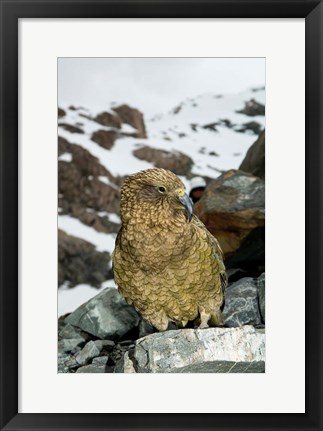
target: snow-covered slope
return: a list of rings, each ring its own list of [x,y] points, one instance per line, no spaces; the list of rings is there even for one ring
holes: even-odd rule
[[[251,90],[235,95],[220,96],[209,94],[200,95],[194,98],[187,99],[166,115],[160,115],[147,122],[150,140],[154,146],[168,150],[173,149],[184,152],[190,156],[194,161],[193,173],[215,178],[222,171],[234,168],[238,168],[248,148],[255,140],[255,133],[247,131],[244,133],[238,132],[242,125],[252,121],[259,123],[261,128],[265,128],[265,116],[252,117],[236,112],[242,109],[247,101],[255,99],[261,104],[265,105],[265,91],[262,89],[257,91]]]
[[[116,140],[110,150],[104,148],[91,139],[93,133],[99,130],[112,131],[117,129],[99,124],[92,119],[99,113],[83,108],[71,108],[66,105],[59,105],[66,113],[59,120],[58,135],[72,144],[78,144],[99,160],[101,165],[117,178],[154,166],[153,163],[138,159],[133,155],[133,151],[143,146],[169,151],[179,151],[191,157],[194,163],[189,176],[199,175],[211,178],[215,178],[228,169],[238,168],[248,149],[257,138],[257,131],[265,128],[265,115],[255,115],[251,116],[237,112],[243,110],[247,102],[254,100],[260,104],[265,106],[265,89],[260,89],[250,89],[242,93],[230,95],[205,94],[184,100],[177,107],[173,107],[169,112],[155,115],[149,119],[145,118],[147,138],[137,138],[125,135],[133,134],[135,130],[131,125],[123,123],[122,128],[117,130],[123,136]],[[59,214],[59,228],[69,234],[86,240],[95,245],[98,251],[113,251],[116,234],[99,232],[68,214]],[[72,310],[87,298],[97,293],[97,289],[81,286],[82,294],[79,298],[77,294],[78,287],[71,289],[59,288],[59,315]],[[119,184],[104,176],[99,176],[98,180],[119,190]],[[67,152],[60,155],[60,162],[71,163],[74,157]],[[66,124],[79,128],[84,133],[73,133],[65,128]],[[118,214],[113,213],[105,213],[109,220],[119,222]],[[189,188],[189,178],[181,177],[187,188]],[[88,213],[94,208],[87,208]],[[107,106],[107,112],[111,107]]]

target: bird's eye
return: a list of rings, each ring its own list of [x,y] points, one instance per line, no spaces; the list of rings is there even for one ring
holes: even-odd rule
[[[166,190],[166,188],[162,186],[160,186],[159,188],[158,186],[158,190],[160,193],[164,193]]]

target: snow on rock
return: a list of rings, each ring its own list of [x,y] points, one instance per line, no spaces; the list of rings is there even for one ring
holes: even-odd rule
[[[71,162],[73,158],[72,155],[73,154],[68,153],[64,153],[60,155],[58,159],[60,161]]]
[[[265,102],[265,89],[250,90],[234,95],[219,96],[211,94],[203,94],[192,99],[188,98],[177,107],[168,113],[153,118],[147,122],[147,133],[154,146],[161,149],[183,151],[193,159],[195,164],[192,170],[194,174],[209,176],[215,178],[223,171],[238,167],[250,146],[256,139],[255,135],[248,130],[244,133],[238,132],[243,125],[251,121],[250,116],[236,112],[244,108],[245,103],[253,99],[262,104]],[[257,122],[261,128],[265,128],[265,116],[252,116],[252,121]]]
[[[68,234],[85,240],[95,245],[98,251],[109,251],[111,254],[113,250],[115,242],[116,234],[107,234],[100,232],[98,232],[92,228],[82,223],[77,219],[73,217],[66,215],[58,215],[58,228],[64,231]]]
[[[125,123],[122,124],[121,132],[124,133],[137,133],[138,131],[137,129],[130,125]]]
[[[165,114],[160,114],[145,122],[148,138],[123,137],[116,140],[113,147],[108,151],[91,140],[92,133],[101,129],[110,131],[112,127],[105,127],[93,120],[94,114],[88,114],[85,119],[83,110],[66,110],[65,122],[82,128],[85,134],[74,134],[59,126],[59,135],[74,143],[81,145],[99,159],[100,163],[114,175],[124,176],[137,171],[153,167],[152,163],[137,159],[132,153],[141,145],[146,145],[160,150],[183,152],[194,160],[193,174],[208,176],[215,179],[223,171],[239,167],[248,149],[255,140],[255,135],[252,131],[247,129],[244,133],[238,131],[243,125],[252,121],[258,123],[261,129],[265,127],[265,117],[261,115],[251,117],[237,111],[242,111],[247,101],[254,100],[261,104],[265,104],[265,89],[250,89],[242,93],[230,95],[215,95],[210,93],[187,99],[176,108]],[[121,130],[127,133],[137,131],[133,127],[123,122]]]
[[[102,211],[98,212],[97,211],[97,215],[99,215],[101,217],[108,217],[109,221],[119,224],[121,224],[121,219],[117,214],[113,213],[106,212]]]
[[[154,164],[140,160],[133,156],[132,152],[137,148],[138,143],[138,139],[136,138],[127,137],[117,140],[111,150],[107,150],[91,140],[91,134],[86,132],[83,134],[73,134],[59,127],[59,135],[74,144],[78,144],[87,150],[98,159],[101,164],[115,176],[121,176],[136,172],[145,169],[152,168]],[[146,141],[144,138],[139,141]]]

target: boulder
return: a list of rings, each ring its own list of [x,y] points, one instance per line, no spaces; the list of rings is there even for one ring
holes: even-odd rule
[[[265,185],[264,181],[250,174],[240,171],[234,170],[230,170],[208,184],[203,196],[194,206],[194,212],[206,226],[209,231],[218,239],[224,253],[226,260],[225,264],[227,268],[239,268],[252,267],[264,265],[264,237],[265,215]],[[243,253],[237,255],[237,251],[244,246]]]
[[[107,356],[101,356],[93,358],[92,364],[99,365],[106,365],[109,359],[109,357]],[[99,341],[98,339],[97,341]]]
[[[111,182],[115,182],[116,178],[101,164],[99,160],[83,147],[77,144],[71,143],[66,139],[59,136],[58,139],[58,154],[59,156],[64,153],[71,153],[73,162],[77,165],[84,176],[92,175],[96,177],[101,176],[106,176]]]
[[[245,101],[245,105],[243,109],[237,111],[235,112],[244,114],[248,116],[259,116],[257,115],[264,116],[265,114],[265,106],[262,104],[258,102],[253,98],[246,102]]]
[[[244,276],[257,277],[265,270],[265,226],[253,229],[248,235],[242,242],[240,247],[234,254],[227,257],[225,263],[227,269],[232,268],[239,268],[245,272]]]
[[[81,367],[77,369],[76,373],[105,373],[106,371],[106,364],[102,364],[92,363],[93,364],[86,365]]]
[[[100,350],[95,344],[93,341],[89,341],[84,347],[76,356],[75,358],[77,363],[81,365],[85,365],[86,364],[92,359],[100,354]]]
[[[120,117],[114,113],[108,112],[103,112],[99,114],[98,114],[93,120],[104,126],[118,128],[116,129],[120,129],[122,125],[122,121]]]
[[[100,352],[104,349],[107,350],[111,350],[113,349],[115,345],[114,341],[110,340],[95,340],[94,343],[99,350]]]
[[[62,353],[74,353],[78,350],[80,350],[80,347],[84,345],[86,341],[82,338],[75,338],[73,339],[61,339],[58,343],[58,351]]]
[[[143,114],[138,110],[129,106],[129,105],[124,104],[113,108],[113,111],[117,113],[120,118],[121,118],[122,122],[128,124],[137,129],[136,138],[147,138]]]
[[[132,330],[138,327],[140,320],[139,315],[131,305],[128,305],[124,299],[115,288],[107,288],[78,308],[75,311],[65,318],[65,323],[69,323],[101,339],[119,339]]]
[[[254,278],[247,277],[228,285],[225,291],[225,305],[223,311],[224,324],[228,327],[237,327],[248,324],[255,325],[261,324],[261,318],[258,303],[258,288],[257,283]]]
[[[80,146],[69,143],[66,139],[59,137],[58,142],[58,155],[62,154],[66,152],[72,154],[72,162],[58,161],[58,178],[59,206],[65,214],[69,214],[73,205],[84,208],[92,208],[98,211],[119,212],[119,202],[120,196],[119,187],[113,184],[116,180],[107,169],[102,166],[97,158],[93,156],[86,150]],[[106,183],[101,181],[100,177],[106,177],[110,183]]]
[[[58,107],[58,118],[64,117],[66,114],[65,110],[62,110],[64,109]]]
[[[61,127],[67,131],[71,133],[74,133],[83,134],[84,132],[81,128],[74,125],[69,124],[65,123],[59,123],[58,126]]]
[[[177,175],[187,175],[190,171],[193,164],[193,160],[188,156],[178,151],[169,151],[153,148],[148,146],[144,146],[140,148],[133,151],[133,155],[141,160],[144,160],[153,163],[155,167],[169,170],[173,172]]]
[[[235,132],[236,131],[240,133],[244,133],[247,132],[252,133],[256,135],[259,135],[261,132],[263,128],[263,126],[262,125],[255,121],[251,121],[251,122],[244,123],[235,128]]]
[[[64,325],[59,331],[59,339],[82,339],[83,341],[87,341],[88,337],[89,336],[80,330],[80,329],[73,326],[69,324],[64,324]]]
[[[121,224],[110,221],[108,216],[103,214],[103,215],[97,213],[92,210],[90,212],[89,208],[84,208],[83,206],[76,204],[72,204],[68,207],[69,211],[67,213],[76,218],[86,225],[91,227],[95,229],[96,231],[106,233],[118,233]],[[61,208],[60,215],[65,213],[64,208]]]
[[[84,240],[67,234],[63,230],[58,230],[58,284],[59,286],[68,281],[70,287],[83,283],[87,283],[95,287],[100,287],[101,283],[107,279],[109,275],[108,263],[110,262],[110,254],[107,252],[101,252],[97,251],[94,245]]]
[[[265,324],[265,273],[262,273],[258,279],[257,281],[258,293],[259,307],[262,320]]]
[[[107,372],[107,368],[108,360],[109,360],[108,356],[102,356],[100,357],[95,357],[92,362],[91,364],[83,366],[77,369],[76,373],[103,373]]]
[[[59,161],[58,165],[59,187],[59,207],[63,209],[63,213],[70,213],[73,205],[85,208],[91,208],[97,211],[102,211],[118,213],[119,211],[119,205],[120,193],[118,188],[103,182],[98,178],[94,177],[91,175],[84,175],[79,166],[75,163],[71,163],[63,161]]]
[[[114,143],[119,137],[119,132],[118,132],[114,130],[98,130],[93,133],[91,137],[91,140],[95,142],[102,147],[106,149],[111,149]]]
[[[241,373],[260,373],[265,371],[265,335],[264,330],[258,330],[251,326],[244,326],[239,328],[184,329],[151,334],[136,341],[135,348],[125,354],[122,371],[126,373]]]
[[[259,136],[257,140],[252,145],[247,152],[247,153],[239,168],[242,171],[250,173],[255,176],[265,179],[265,130]]]

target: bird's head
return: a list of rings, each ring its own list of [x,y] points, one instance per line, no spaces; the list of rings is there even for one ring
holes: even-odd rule
[[[186,193],[184,184],[175,174],[168,170],[155,168],[157,169],[148,169],[129,176],[125,181],[121,189],[121,216],[124,222],[131,218],[136,210],[141,209],[142,216],[145,217],[145,211],[149,212],[153,211],[154,216],[158,219],[167,215],[171,215],[177,218],[184,219],[191,222],[193,211],[192,202]]]

